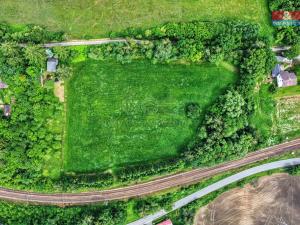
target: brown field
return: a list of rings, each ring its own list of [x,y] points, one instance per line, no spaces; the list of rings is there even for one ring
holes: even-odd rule
[[[215,200],[205,207],[201,208],[196,215],[194,224],[197,225],[300,225],[300,177],[295,176],[291,176],[287,174],[277,174],[270,176],[261,178],[257,181],[245,186],[244,188],[237,188],[223,194]]]

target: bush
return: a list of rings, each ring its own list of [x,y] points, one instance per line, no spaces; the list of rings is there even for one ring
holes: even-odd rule
[[[188,118],[195,119],[199,118],[201,113],[199,104],[197,103],[190,103],[186,105],[185,110],[186,115]]]

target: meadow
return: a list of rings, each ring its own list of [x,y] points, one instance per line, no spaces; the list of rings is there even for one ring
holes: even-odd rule
[[[236,81],[238,75],[223,68],[208,64],[196,65],[170,65],[152,64],[146,60],[123,65],[116,62],[106,61],[102,62],[91,60],[88,60],[74,64],[74,77],[67,84],[67,121],[64,160],[64,171],[89,172],[100,170],[113,169],[123,166],[139,163],[148,163],[157,159],[164,159],[176,156],[181,149],[195,134],[196,129],[204,115],[206,109],[228,86]],[[200,108],[200,119],[187,118],[185,110],[188,103],[198,103]]]
[[[86,38],[107,37],[109,33],[123,30],[129,27],[140,27],[145,28],[154,26],[166,22],[172,22],[197,20],[212,21],[221,21],[232,18],[255,22],[260,24],[265,32],[270,30],[270,17],[267,5],[266,0],[183,0],[176,1],[172,0],[153,0],[149,1],[141,0],[53,0],[20,0],[16,1],[8,0],[0,0],[0,22],[7,22],[11,24],[36,24],[45,26],[51,30],[67,32],[69,38]]]

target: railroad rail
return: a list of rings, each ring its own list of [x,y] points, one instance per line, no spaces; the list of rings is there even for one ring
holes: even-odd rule
[[[199,182],[202,179],[210,177],[220,173],[234,169],[256,162],[297,149],[300,149],[300,139],[295,139],[295,140],[287,142],[260,150],[253,152],[238,160],[231,161],[208,168],[202,168],[158,178],[148,182],[107,190],[96,191],[77,193],[49,193],[49,194],[15,190],[4,188],[0,188],[0,199],[10,201],[22,202],[32,204],[36,204],[57,205],[61,206],[68,205],[81,205],[102,202],[116,200],[120,200],[147,195],[164,190],[176,187],[188,185]]]

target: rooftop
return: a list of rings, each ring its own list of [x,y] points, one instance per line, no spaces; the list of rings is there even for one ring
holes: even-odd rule
[[[297,78],[295,74],[296,73],[291,72],[291,73],[287,71],[281,71],[280,73],[282,80],[286,81],[289,80],[296,80]]]
[[[0,89],[4,89],[9,87],[8,86],[6,83],[0,81]]]
[[[172,221],[169,219],[167,220],[162,222],[156,225],[173,225]]]
[[[47,63],[47,72],[56,72],[57,67],[58,63],[58,59],[56,58],[48,58]]]

